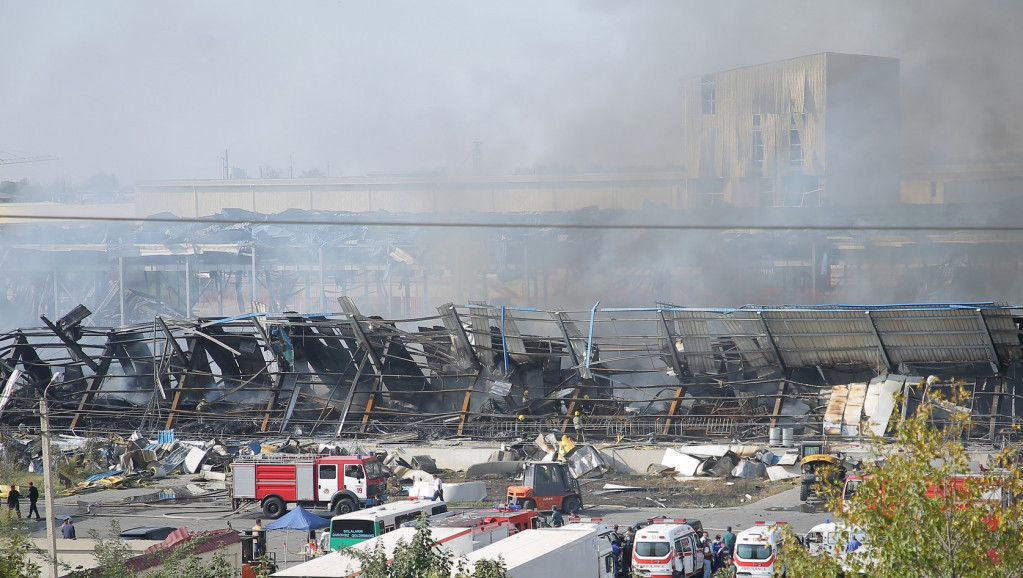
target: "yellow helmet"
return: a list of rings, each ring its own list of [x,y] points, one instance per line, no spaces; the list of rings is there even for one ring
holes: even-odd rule
[[[518,420],[521,421],[525,420],[526,416],[524,414],[520,414],[519,416],[518,414]]]
[[[579,416],[580,414],[580,412],[575,410],[574,415]]]

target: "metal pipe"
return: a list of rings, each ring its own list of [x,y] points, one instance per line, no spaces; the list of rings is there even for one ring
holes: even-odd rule
[[[62,381],[63,376],[62,372],[56,372],[43,391],[40,401],[40,424],[42,444],[45,502],[47,513],[46,521],[48,540],[48,554],[52,569],[52,577],[57,578],[59,575],[58,562],[56,554],[56,529],[54,515],[54,497],[52,479],[52,467],[50,429],[47,400],[48,391],[50,387]]]
[[[505,306],[501,305],[501,333],[503,356],[504,368],[505,376],[508,372],[509,362],[506,334],[505,330],[506,312]]]
[[[585,366],[587,375],[588,376],[590,372],[589,371],[591,361],[593,342],[593,332],[595,313],[600,303],[599,299],[591,310],[591,314],[589,326],[589,330],[587,344],[587,350]]]

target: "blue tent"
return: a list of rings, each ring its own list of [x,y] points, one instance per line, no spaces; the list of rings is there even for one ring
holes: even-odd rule
[[[266,530],[313,530],[327,527],[330,522],[329,520],[310,513],[300,506],[296,506],[296,508],[280,518],[266,525]]]

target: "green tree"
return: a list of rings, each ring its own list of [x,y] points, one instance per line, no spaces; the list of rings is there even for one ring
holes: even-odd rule
[[[460,565],[455,578],[508,578],[507,569],[502,557],[496,560],[481,559],[477,563],[470,574],[465,568]]]
[[[90,537],[96,541],[94,552],[96,558],[98,575],[91,570],[80,571],[72,574],[83,577],[120,578],[136,578],[142,574],[149,578],[234,578],[235,572],[229,560],[222,554],[217,554],[207,562],[195,555],[197,548],[209,537],[202,534],[195,535],[187,542],[171,549],[164,549],[148,555],[159,561],[159,566],[142,571],[137,571],[127,562],[136,556],[128,544],[120,538],[120,527],[118,521],[114,520],[110,523],[109,537],[104,537],[96,530],[89,531]]]
[[[33,546],[26,530],[24,520],[12,516],[9,510],[4,509],[0,514],[0,578],[21,578],[36,577],[40,575],[42,569],[29,558],[29,553]]]
[[[343,549],[342,552],[358,560],[361,564],[360,578],[448,578],[452,571],[452,559],[449,552],[434,548],[434,543],[429,528],[429,520],[425,517],[421,517],[416,526],[416,531],[410,543],[398,542],[391,563],[388,563],[387,556],[381,543],[377,543],[373,550],[366,552],[353,548]],[[459,566],[458,578],[507,578],[507,574],[503,561],[480,560],[471,574]]]
[[[833,490],[829,505],[845,528],[855,528],[867,536],[867,544],[853,555],[827,550],[818,558],[812,557],[789,536],[789,543],[778,554],[791,575],[810,578],[838,576],[844,568],[880,578],[922,578],[1023,577],[1023,545],[1019,528],[1023,506],[1023,476],[1017,466],[1017,448],[1006,448],[992,457],[985,472],[971,474],[971,457],[963,441],[972,422],[968,395],[957,385],[947,398],[925,392],[923,401],[913,415],[896,420],[894,440],[874,439],[872,443],[873,461],[865,466],[861,487],[843,504],[839,490]],[[849,535],[847,529],[837,544],[844,544]]]

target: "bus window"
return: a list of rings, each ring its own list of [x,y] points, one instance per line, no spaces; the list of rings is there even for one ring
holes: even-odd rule
[[[340,539],[360,541],[369,539],[378,535],[378,528],[376,523],[371,520],[333,520],[330,529],[330,534],[332,539]]]

